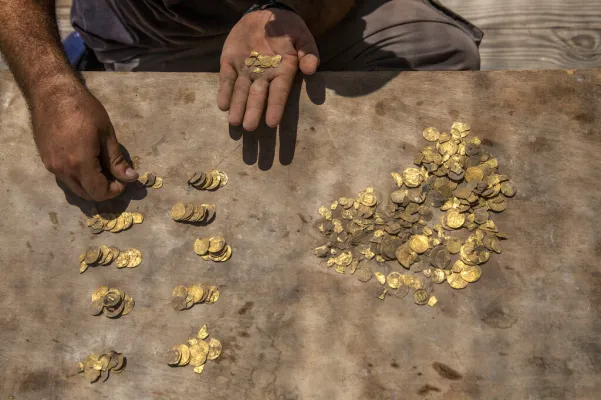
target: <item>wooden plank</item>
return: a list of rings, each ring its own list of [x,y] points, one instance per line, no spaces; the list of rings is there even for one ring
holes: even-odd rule
[[[575,69],[585,67],[596,67],[601,65],[601,30],[577,30],[558,28],[554,29],[488,29],[480,48],[480,52],[482,60],[482,69],[486,70],[497,69]]]
[[[111,398],[116,399],[416,399],[593,399],[601,390],[601,290],[601,216],[599,212],[601,136],[597,134],[601,112],[601,70],[590,71],[402,73],[388,72],[319,74],[294,93],[279,133],[265,129],[241,137],[227,126],[227,114],[216,109],[217,74],[86,74],[88,85],[107,109],[120,140],[132,156],[139,156],[140,172],[153,171],[164,178],[163,189],[127,195],[111,204],[113,208],[144,211],[147,221],[119,234],[90,235],[77,202],[69,204],[49,173],[44,170],[32,140],[27,109],[8,73],[0,73],[0,200],[0,344],[0,396],[21,399]],[[373,184],[382,200],[395,188],[388,172],[412,165],[414,150],[425,145],[420,133],[425,126],[449,127],[454,120],[466,120],[519,188],[504,213],[493,217],[500,229],[510,235],[501,255],[494,255],[483,267],[483,279],[459,292],[441,284],[433,288],[441,303],[435,308],[413,306],[411,299],[374,299],[377,282],[359,283],[354,276],[336,274],[310,251],[321,239],[316,229],[317,208],[342,195],[350,196]],[[205,322],[225,347],[220,362],[209,363],[200,377],[187,368],[169,368],[162,357],[167,347],[183,341]],[[87,245],[104,243],[141,249],[145,260],[137,269],[125,271],[103,266],[79,275],[77,257]],[[111,348],[123,351],[130,359],[125,373],[91,386],[80,376],[67,376],[68,366],[89,353]],[[137,300],[133,313],[117,321],[88,315],[88,295],[101,284],[120,287]],[[218,303],[177,313],[168,306],[172,287],[178,283],[213,281],[223,288]],[[217,219],[206,228],[175,224],[167,215],[171,204],[181,200],[216,203]],[[191,251],[195,237],[223,233],[234,248],[233,258],[222,266],[204,263]],[[190,171],[218,166],[229,174],[229,185],[213,193],[193,191],[184,184]],[[449,368],[433,368],[434,361],[446,364]],[[401,267],[389,262],[390,271]]]
[[[560,27],[574,29],[601,29],[601,2],[597,1],[575,0],[530,0],[441,0],[443,4],[485,30],[491,28],[501,29],[544,28],[555,28]]]

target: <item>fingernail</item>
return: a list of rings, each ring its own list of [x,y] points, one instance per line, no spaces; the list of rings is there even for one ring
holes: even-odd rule
[[[133,169],[129,167],[128,167],[125,172],[126,176],[131,179],[137,179],[138,177],[138,173]]]

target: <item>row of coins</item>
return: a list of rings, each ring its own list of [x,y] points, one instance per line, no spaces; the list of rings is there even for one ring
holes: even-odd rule
[[[103,213],[99,214],[93,211],[93,215],[85,221],[93,234],[98,234],[107,231],[114,233],[117,233],[130,228],[134,224],[141,224],[144,220],[143,214],[136,212],[132,213],[128,212],[116,213]]]
[[[80,255],[79,259],[80,265],[80,273],[84,272],[90,267],[103,266],[115,263],[116,268],[136,268],[142,261],[142,255],[140,251],[134,248],[123,251],[120,251],[116,246],[109,247],[105,245],[89,247],[88,250]]]
[[[224,186],[228,183],[229,179],[226,173],[215,169],[205,172],[195,172],[188,180],[188,185],[200,190],[216,190],[216,189]]]
[[[194,252],[206,261],[210,260],[216,262],[224,262],[230,259],[232,254],[232,248],[226,242],[225,238],[221,236],[214,236],[216,237],[204,238],[198,238],[194,243]]]
[[[172,306],[176,311],[180,311],[191,308],[195,304],[203,304],[201,303],[211,304],[215,303],[219,297],[219,290],[216,286],[210,285],[206,285],[202,283],[188,285],[190,286],[180,285],[175,286],[172,292]]]
[[[107,380],[111,372],[116,373],[122,372],[126,365],[126,357],[121,353],[111,350],[104,354],[91,354],[86,357],[83,362],[76,363],[76,373],[83,373],[88,381],[92,383],[99,381],[103,382]]]
[[[120,316],[129,314],[133,309],[135,304],[134,299],[120,289],[116,288],[110,288],[107,286],[101,286],[92,294],[91,313],[96,316],[102,314],[109,318],[119,318]]]
[[[157,177],[154,173],[150,172],[148,172],[141,175],[138,179],[138,180],[143,186],[152,188],[157,189],[161,188],[163,184],[163,181],[161,177]]]
[[[180,203],[176,203],[172,208],[170,213],[171,217],[174,221],[181,222],[203,223],[207,223],[212,221],[216,214],[216,206],[207,204]]]
[[[219,340],[212,338],[207,342],[209,333],[206,325],[203,325],[196,336],[189,338],[187,342],[174,346],[167,352],[166,357],[167,364],[173,367],[180,367],[188,365],[194,367],[194,372],[198,374],[202,373],[207,360],[216,360],[220,355],[222,351],[222,346]]]

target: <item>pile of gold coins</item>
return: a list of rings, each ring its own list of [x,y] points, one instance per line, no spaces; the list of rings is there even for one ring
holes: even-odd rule
[[[219,340],[212,338],[207,342],[205,339],[210,335],[206,326],[204,324],[195,337],[189,338],[187,342],[179,345],[174,346],[167,352],[166,357],[167,364],[174,367],[180,367],[188,365],[194,367],[194,372],[198,374],[202,373],[207,360],[216,360],[221,354],[222,350],[222,346]]]
[[[248,67],[254,67],[252,71],[254,73],[263,73],[266,68],[277,68],[280,64],[282,59],[282,55],[269,56],[265,56],[260,54],[256,51],[251,51],[250,55],[245,60],[245,65]]]
[[[135,303],[132,297],[126,294],[121,290],[117,288],[110,288],[107,286],[101,286],[92,294],[91,313],[96,316],[97,315],[103,314],[109,318],[117,318],[123,315],[127,315],[133,310]]]
[[[216,206],[207,204],[177,203],[171,208],[171,218],[175,221],[180,222],[203,223],[207,223],[213,220],[216,214]]]
[[[124,251],[120,251],[116,246],[109,247],[105,245],[89,247],[88,250],[79,256],[80,268],[80,273],[84,272],[90,267],[103,266],[115,263],[116,268],[136,268],[142,261],[142,255],[140,251],[134,248]]]
[[[142,174],[138,179],[138,180],[143,186],[152,188],[157,189],[161,188],[163,184],[163,181],[161,177],[157,177],[154,173],[150,172],[149,172]]]
[[[194,241],[194,252],[206,261],[210,260],[216,262],[224,262],[230,259],[232,254],[232,250],[231,246],[227,244],[225,238],[221,236],[214,236],[216,237],[204,238],[199,238]]]
[[[129,229],[134,224],[141,224],[144,220],[143,214],[136,212],[132,213],[128,212],[123,212],[118,214],[110,213],[103,213],[99,214],[93,211],[93,215],[85,221],[93,234],[98,234],[105,231],[116,233]]]
[[[83,362],[77,363],[76,367],[77,373],[83,373],[90,383],[93,383],[99,380],[103,382],[108,379],[111,371],[114,373],[121,373],[125,367],[127,362],[123,354],[110,350],[109,352],[101,355],[95,354],[91,354],[86,357]]]
[[[200,190],[216,190],[216,189],[224,186],[228,183],[229,179],[226,173],[215,169],[208,172],[196,172],[190,177],[188,181],[188,185]]]
[[[219,299],[219,290],[216,286],[210,285],[206,285],[202,283],[198,283],[190,286],[180,285],[175,286],[172,292],[172,306],[176,311],[180,311],[191,308],[195,304],[202,304],[200,303],[213,304]]]
[[[391,172],[396,188],[387,198],[378,197],[373,187],[360,192],[357,198],[340,197],[328,207],[321,207],[318,212],[324,220],[318,228],[325,237],[325,244],[316,248],[314,253],[319,257],[328,257],[327,265],[342,274],[356,274],[361,282],[368,282],[374,277],[381,286],[376,297],[383,299],[391,294],[402,299],[413,288],[413,300],[416,304],[433,306],[439,301],[431,294],[433,285],[445,282],[454,289],[462,289],[481,278],[482,270],[480,265],[485,263],[492,253],[501,253],[500,241],[508,238],[497,227],[491,216],[504,210],[508,199],[516,194],[516,187],[506,175],[499,174],[498,160],[486,151],[477,137],[466,139],[471,130],[467,124],[455,122],[448,133],[440,132],[435,128],[425,128],[422,136],[431,143],[416,154],[414,162],[419,168],[407,168],[400,173]],[[374,267],[386,267],[386,262],[394,260],[408,272],[404,273],[395,271],[386,275],[381,272],[374,272]],[[465,228],[470,233],[466,240],[450,234]]]

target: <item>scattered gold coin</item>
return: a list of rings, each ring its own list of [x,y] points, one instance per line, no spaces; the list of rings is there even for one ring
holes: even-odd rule
[[[97,234],[107,231],[114,233],[117,233],[130,228],[134,224],[140,224],[143,222],[144,218],[143,214],[136,212],[131,213],[129,212],[124,212],[116,214],[114,213],[99,213],[94,209],[92,212],[92,216],[86,220],[87,225],[90,229],[92,233]]]
[[[483,264],[487,262],[492,254],[501,252],[501,240],[507,239],[507,235],[499,231],[491,216],[506,210],[508,199],[516,194],[517,188],[508,176],[499,173],[499,161],[488,152],[478,137],[467,138],[472,131],[468,124],[455,122],[448,133],[431,126],[423,130],[422,135],[429,143],[415,154],[414,161],[416,165],[391,174],[394,185],[389,196],[379,196],[373,187],[369,187],[354,197],[341,197],[318,209],[321,219],[317,228],[326,240],[314,249],[316,256],[325,259],[326,266],[343,275],[351,270],[361,282],[369,282],[374,275],[377,281],[398,298],[405,298],[411,289],[415,304],[435,306],[439,300],[431,294],[433,283],[440,284],[446,281],[452,289],[462,289],[481,278]],[[378,271],[374,273],[368,263],[378,262],[381,268],[394,259],[407,271],[403,274],[393,270],[386,276]],[[461,239],[449,233],[465,229],[468,231],[467,239]],[[383,299],[387,297],[381,286],[376,297]],[[262,67],[257,53],[252,65]],[[197,244],[205,251],[207,242]],[[426,282],[419,278],[420,272],[426,278]]]
[[[135,303],[132,297],[126,294],[122,290],[115,288],[110,288],[106,286],[100,286],[92,295],[91,311],[92,315],[98,315],[103,314],[109,318],[117,318],[123,315],[127,315],[133,310]]]
[[[215,169],[206,172],[195,172],[188,180],[188,185],[200,190],[208,190],[212,191],[224,186],[229,182],[229,178],[225,172],[219,171]]]
[[[270,56],[266,56],[262,55],[255,51],[252,51],[248,57],[244,61],[245,66],[250,67],[256,67],[251,71],[254,73],[262,73],[268,68],[277,68],[280,64],[282,59],[281,55]]]
[[[207,360],[213,361],[221,355],[222,349],[222,345],[220,341],[212,337],[208,342],[204,340],[209,336],[208,327],[204,324],[196,336],[189,338],[188,342],[171,347],[166,354],[166,361],[168,365],[175,367],[180,367],[188,365],[192,366],[195,373],[200,374],[202,373]]]
[[[202,282],[188,286],[180,285],[175,286],[172,292],[172,306],[176,311],[180,311],[191,308],[195,304],[203,304],[201,303],[211,304],[215,303],[219,297],[219,290],[216,286],[203,284]]]
[[[154,173],[150,172],[148,172],[143,174],[138,178],[138,182],[140,182],[143,186],[152,188],[157,189],[161,188],[163,184],[163,180],[161,177],[157,177]]]
[[[89,267],[104,266],[114,263],[117,268],[136,268],[142,261],[142,255],[140,251],[134,248],[123,251],[120,251],[116,246],[109,247],[105,245],[89,247],[86,251],[79,256],[80,269],[80,273],[85,272]]]
[[[111,350],[107,353],[98,355],[99,354],[89,354],[83,361],[76,364],[76,371],[79,373],[83,373],[88,380],[92,383],[99,381],[99,380],[103,382],[107,380],[111,372],[116,373],[121,373],[126,365],[126,357],[121,353]]]
[[[225,239],[221,236],[214,236],[216,237],[204,238],[198,238],[194,243],[194,250],[196,254],[206,261],[210,260],[216,262],[224,262],[230,260],[232,253],[232,248],[227,244]]]
[[[172,208],[170,213],[172,220],[179,222],[202,223],[208,223],[213,220],[216,214],[216,206],[207,204],[180,203],[176,203]]]

